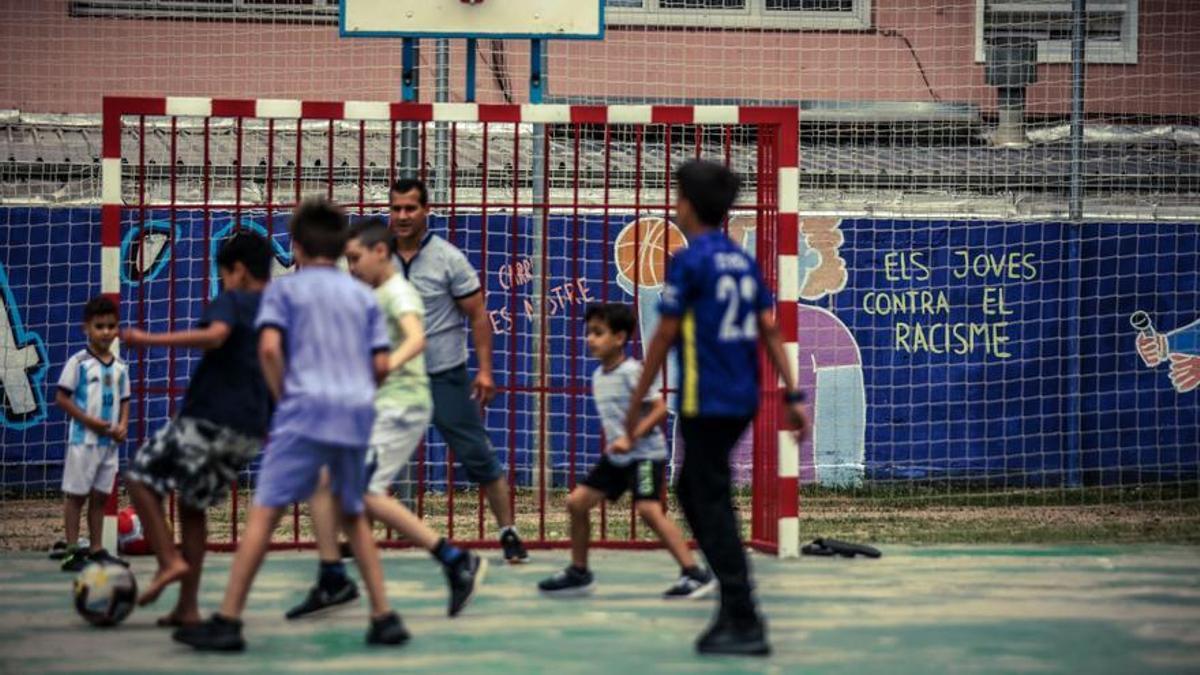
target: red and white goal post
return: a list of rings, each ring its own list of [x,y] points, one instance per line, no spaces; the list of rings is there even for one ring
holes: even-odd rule
[[[579,328],[586,301],[629,301],[641,312],[672,248],[683,241],[671,233],[674,166],[693,156],[724,161],[744,176],[746,188],[730,222],[754,249],[767,282],[778,294],[778,317],[793,365],[797,356],[798,110],[792,107],[614,105],[512,105],[108,97],[103,105],[101,291],[121,304],[124,322],[160,331],[188,326],[214,291],[212,254],[223,231],[254,227],[276,241],[280,269],[287,266],[286,217],[296,202],[307,194],[324,194],[340,203],[351,216],[386,215],[387,186],[396,178],[414,172],[433,186],[434,229],[464,249],[481,274],[496,338],[495,365],[499,395],[484,420],[509,478],[523,533],[533,547],[566,546],[568,533],[556,526],[556,500],[571,488],[604,446],[588,396],[588,362]],[[749,450],[736,467],[750,496],[751,546],[782,556],[798,555],[798,447],[782,425],[781,386],[763,355],[762,403]],[[491,545],[482,494],[465,483],[449,449],[433,435],[413,462],[406,495],[432,524],[465,544]],[[129,454],[173,413],[196,355],[155,349],[128,353],[134,389]],[[643,547],[656,545],[638,534],[632,511],[616,515],[610,507],[601,513],[598,546]],[[212,548],[234,547],[253,476],[249,471],[234,489],[224,530],[214,522]],[[297,508],[280,547],[308,546]]]

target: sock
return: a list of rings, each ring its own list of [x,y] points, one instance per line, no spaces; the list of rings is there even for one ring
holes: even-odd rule
[[[341,588],[348,580],[344,563],[340,560],[331,562],[321,561],[318,581],[318,585],[327,592],[332,592]]]
[[[692,566],[687,568],[682,568],[682,575],[698,580],[705,579],[704,570],[697,565]]]
[[[510,533],[514,536],[519,536],[517,530],[515,526],[508,526],[501,528],[500,533],[501,537],[502,537],[506,534]]]
[[[445,566],[450,566],[458,562],[464,554],[464,551],[453,546],[444,537],[439,539],[436,545],[430,552],[433,557]]]
[[[585,575],[589,572],[587,567],[582,567],[572,564],[569,569],[573,572],[581,576]]]

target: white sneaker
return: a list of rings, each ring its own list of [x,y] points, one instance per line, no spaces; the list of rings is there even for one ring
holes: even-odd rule
[[[705,570],[702,578],[697,578],[687,574],[682,575],[676,582],[663,593],[663,598],[667,600],[698,599],[706,597],[715,591],[719,585],[717,580],[711,571]]]

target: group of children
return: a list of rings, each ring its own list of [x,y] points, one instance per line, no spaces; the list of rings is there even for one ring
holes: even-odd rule
[[[209,303],[196,329],[156,335],[129,328],[119,333],[127,346],[203,349],[179,413],[136,453],[125,476],[159,569],[137,602],[149,605],[169,584],[180,583],[178,603],[158,624],[174,628],[173,639],[202,650],[243,650],[241,614],[279,519],[290,504],[309,501],[321,562],[317,585],[287,618],[301,617],[357,598],[357,587],[346,578],[336,535],[340,525],[370,597],[368,644],[400,645],[411,637],[384,593],[382,566],[371,533],[371,520],[382,521],[431,554],[444,570],[450,593],[448,615],[456,616],[479,588],[487,569],[486,559],[450,544],[386,491],[420,443],[436,411],[423,353],[427,340],[423,298],[408,280],[414,256],[395,258],[397,232],[378,218],[350,226],[341,209],[321,199],[299,204],[289,226],[297,272],[270,281],[271,250],[265,238],[243,231],[222,244],[217,260],[223,291]],[[663,298],[663,322],[649,345],[645,368],[625,354],[636,320],[627,305],[603,304],[588,308],[587,345],[600,364],[593,376],[593,396],[609,442],[601,459],[567,500],[571,523],[571,566],[538,585],[547,596],[590,593],[595,582],[587,563],[591,509],[630,490],[637,510],[681,566],[681,578],[664,593],[665,598],[699,598],[721,588],[721,609],[696,646],[704,653],[765,654],[770,650],[755,606],[730,496],[729,453],[759,405],[756,348],[760,336],[788,388],[791,418],[803,434],[806,419],[773,321],[772,302],[752,259],[729,241],[719,229],[737,195],[738,178],[721,165],[694,161],[679,169],[678,217],[691,245],[673,260]],[[72,419],[64,482],[67,542],[77,541],[79,513],[89,497],[89,550],[69,549],[63,569],[78,569],[92,561],[121,562],[100,547],[103,508],[117,471],[116,448],[127,435],[129,384],[127,367],[110,349],[117,334],[117,306],[102,298],[88,302],[83,315],[89,348],[71,357],[60,380],[58,402]],[[219,610],[203,621],[197,600],[206,539],[206,510],[226,499],[228,488],[267,438],[254,496]],[[650,390],[669,348],[678,347],[683,376],[681,421],[687,450],[678,489],[686,518],[713,572],[702,569],[661,504],[667,449],[660,426],[667,413],[661,393]],[[181,539],[177,549],[162,500],[174,490],[180,506]],[[510,525],[501,540],[511,563],[527,558]],[[350,275],[336,266],[344,256]]]

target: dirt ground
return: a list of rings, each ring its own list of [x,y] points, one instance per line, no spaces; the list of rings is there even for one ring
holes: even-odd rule
[[[933,498],[909,495],[848,495],[824,494],[801,496],[801,539],[823,536],[883,544],[1024,543],[1143,543],[1200,544],[1200,499],[1182,497],[1153,500],[1124,496],[1125,502],[1020,492],[1003,499],[996,495]],[[0,551],[44,551],[62,532],[62,504],[55,496],[0,500]],[[564,491],[546,494],[544,516],[540,516],[540,499],[525,490],[516,497],[517,524],[526,540],[564,541],[568,536]],[[453,538],[460,540],[494,539],[495,524],[484,510],[481,532],[478,492],[467,490],[455,494]],[[599,512],[593,515],[593,538],[630,540],[631,509],[627,499],[606,508],[603,531]],[[440,532],[449,532],[448,501],[444,494],[428,494],[422,504],[426,519]],[[308,520],[300,506],[298,519],[286,515],[276,533],[276,542],[312,539]],[[210,517],[210,541],[230,542],[232,508],[214,509]],[[653,540],[644,525],[635,522],[632,539]],[[243,523],[249,502],[244,492],[239,500],[238,521]],[[672,501],[667,507],[679,517],[679,510]],[[743,509],[748,508],[747,495],[739,497]],[[388,539],[388,533],[380,526],[379,539]],[[749,522],[743,518],[743,528],[748,535]]]

